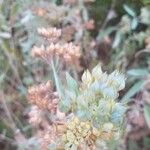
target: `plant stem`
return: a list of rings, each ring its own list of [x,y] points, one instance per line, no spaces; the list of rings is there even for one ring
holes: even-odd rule
[[[51,59],[51,64],[53,73],[56,86],[56,88],[58,92],[60,98],[62,98],[62,91],[61,90],[59,81],[57,73],[54,65],[54,61],[52,60]]]

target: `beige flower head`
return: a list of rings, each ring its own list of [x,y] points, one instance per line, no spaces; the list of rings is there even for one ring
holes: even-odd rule
[[[34,57],[38,57],[46,61],[47,62],[49,62],[55,55],[55,57],[59,57],[60,59],[68,64],[74,64],[78,62],[81,54],[80,53],[80,47],[75,45],[72,43],[61,44],[57,43],[58,44],[51,43],[49,46],[45,47],[43,45],[40,47],[34,46],[31,51],[31,55]]]
[[[28,98],[29,102],[36,105],[41,109],[47,109],[51,112],[55,113],[57,109],[57,105],[59,100],[58,101],[58,96],[57,92],[53,92],[52,87],[52,85],[50,81],[49,80],[46,84],[42,84],[30,87],[28,90]]]
[[[58,29],[54,27],[46,28],[41,27],[43,28],[38,28],[38,30],[37,30],[39,35],[40,35],[46,38],[55,39],[59,38],[61,35],[61,29]]]

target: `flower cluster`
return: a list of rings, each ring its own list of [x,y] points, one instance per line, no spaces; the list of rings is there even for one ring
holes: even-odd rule
[[[61,29],[58,29],[54,27],[55,28],[51,27],[53,28],[38,28],[38,34],[46,38],[57,38],[61,36]]]
[[[42,109],[47,109],[51,112],[56,112],[57,108],[58,100],[58,96],[57,92],[53,92],[51,83],[49,80],[46,84],[42,84],[35,86],[29,88],[28,91],[28,98],[30,102],[31,103],[37,106]]]
[[[61,60],[67,64],[78,64],[78,63],[80,56],[80,47],[75,45],[72,43],[67,43],[63,44],[57,43],[51,43],[48,45],[41,45],[40,47],[34,46],[31,51],[31,55],[34,57],[38,57],[43,59],[44,60],[48,63],[55,57],[59,57]],[[61,30],[60,29],[52,28],[39,28],[38,31],[38,33],[44,37],[45,37],[51,40],[57,39],[61,34]]]
[[[113,138],[118,138],[119,136],[118,132],[116,132],[116,130],[114,126],[111,122],[105,123],[104,123],[100,129],[93,127],[90,121],[81,121],[78,117],[74,116],[69,121],[67,125],[67,128],[64,135],[63,134],[62,139],[65,144],[65,150],[69,150],[74,147],[80,149],[78,150],[82,150],[85,144],[89,149],[93,149],[96,148],[96,142],[99,140],[103,141],[107,141]]]
[[[71,43],[67,43],[62,45],[58,43],[57,44],[52,43],[48,46],[46,47],[45,48],[43,44],[41,47],[34,46],[32,49],[32,52],[31,53],[33,57],[38,57],[43,59],[47,61],[48,62],[50,62],[51,59],[55,57],[53,56],[57,56],[67,63],[72,63],[72,64],[77,62],[80,57],[80,50],[79,46],[76,46]]]
[[[86,148],[90,150],[101,149],[101,145],[106,146],[106,141],[113,139],[118,139],[120,136],[120,126],[122,122],[124,111],[125,113],[126,108],[123,104],[116,101],[118,97],[118,92],[124,88],[125,84],[125,78],[122,74],[117,71],[112,72],[111,74],[103,73],[101,69],[100,64],[93,69],[91,73],[88,70],[83,73],[82,78],[82,82],[79,86],[76,81],[68,74],[66,74],[67,86],[69,87],[64,91],[64,95],[59,102],[57,94],[54,94],[52,86],[50,80],[45,84],[40,84],[40,85],[29,88],[28,97],[31,103],[37,105],[30,113],[31,115],[38,111],[39,108],[46,109],[50,110],[50,112],[55,112],[55,117],[53,117],[58,119],[46,121],[42,121],[42,114],[40,110],[38,114],[39,119],[34,115],[30,119],[30,123],[32,124],[36,122],[40,124],[41,122],[42,130],[38,131],[37,137],[43,150],[47,150],[49,146],[53,146],[57,149],[66,150],[76,149],[81,150]],[[66,114],[59,112],[58,102],[62,110],[66,111]],[[103,143],[99,144],[96,143]]]
[[[118,92],[124,88],[125,86],[125,76],[117,71],[112,72],[111,74],[103,73],[101,69],[100,64],[93,69],[91,73],[88,70],[83,73],[82,78],[82,83],[79,87],[78,85],[74,79],[70,76],[70,77],[67,76],[68,89],[65,91],[66,95],[67,96],[63,99],[63,103],[61,100],[61,109],[67,112],[73,112],[75,116],[79,118],[80,121],[88,122],[88,120],[91,124],[91,129],[94,129],[95,133],[96,133],[95,138],[96,138],[95,142],[100,139],[105,141],[109,140],[113,138],[118,138],[120,133],[120,126],[123,120],[123,116],[126,109],[126,107],[121,103],[117,102],[117,99],[119,95]],[[69,131],[69,132],[72,136],[73,133]],[[74,135],[73,138],[74,140]]]
[[[64,133],[66,130],[66,126],[64,116],[65,118],[65,114],[59,111],[58,106],[59,99],[58,96],[57,92],[53,92],[53,88],[50,80],[47,83],[34,86],[29,88],[28,93],[28,99],[31,104],[33,104],[29,113],[28,112],[29,122],[34,128],[35,126],[37,130],[35,134],[35,137],[37,140],[38,141],[40,150],[48,150],[49,146],[57,145],[57,150],[59,150],[60,145],[58,144],[59,142],[59,137],[61,137]],[[50,112],[50,114],[49,115],[46,113]],[[53,116],[55,117],[50,117]]]
[[[40,144],[40,150],[48,150],[48,146],[50,150],[51,148],[51,146],[56,145],[57,145],[57,150],[63,150],[61,145],[57,144],[59,143],[59,137],[61,137],[61,136],[66,130],[66,125],[63,123],[59,123],[61,124],[54,124],[50,125],[48,123],[42,130],[38,130],[37,134],[36,135],[36,139],[37,137]]]
[[[28,114],[29,119],[29,123],[33,126],[38,126],[43,120],[42,114],[42,110],[40,109],[36,106],[32,106],[30,112]]]
[[[78,91],[78,93],[68,92],[68,97],[72,102],[71,107],[70,109],[74,110],[74,111],[80,118],[84,117],[82,118],[92,119],[94,124],[99,124],[99,126],[102,122],[102,120],[107,121],[111,120],[112,121],[117,123],[121,121],[124,108],[124,106],[120,103],[116,102],[117,97],[119,96],[118,92],[124,88],[125,84],[125,80],[124,76],[117,71],[115,71],[109,75],[105,73],[103,73],[100,66],[98,65],[92,70],[91,74],[87,69],[82,76],[82,83],[80,87],[77,87],[76,91]],[[119,110],[119,115],[118,113]]]
[[[79,146],[79,145],[87,140],[88,140],[89,136],[90,138],[91,130],[91,126],[89,121],[83,122],[82,122],[76,117],[74,117],[70,120],[69,121],[67,125],[67,130],[65,134],[63,136],[63,140],[65,144],[65,149],[67,150],[72,148],[70,147],[75,147]]]

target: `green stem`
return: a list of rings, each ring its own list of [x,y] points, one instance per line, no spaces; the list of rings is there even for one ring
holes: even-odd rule
[[[57,73],[54,65],[54,61],[52,59],[51,64],[53,73],[56,86],[56,88],[60,97],[61,99],[62,97],[62,91],[61,90],[59,81]]]

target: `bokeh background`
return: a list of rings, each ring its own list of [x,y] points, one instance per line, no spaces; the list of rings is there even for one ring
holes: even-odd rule
[[[81,54],[80,64],[76,70],[79,80],[84,69],[90,69],[98,63],[100,63],[105,71],[111,72],[115,69],[121,70],[126,76],[126,88],[120,94],[120,98],[122,102],[128,102],[128,110],[126,114],[125,124],[129,131],[124,134],[123,140],[126,145],[125,147],[130,150],[146,150],[150,149],[150,64],[150,0],[79,0],[0,0],[0,149],[5,150],[14,149],[25,150],[27,145],[35,143],[32,137],[32,128],[27,121],[28,117],[27,113],[30,106],[27,101],[27,88],[31,85],[45,81],[49,79],[53,80],[51,70],[46,64],[39,60],[31,57],[31,48],[37,43],[41,44],[42,40],[37,33],[37,28],[42,27],[49,27],[54,26],[62,29],[62,38],[68,42],[73,42],[81,46]],[[117,143],[113,142],[110,145],[110,149],[113,150],[118,149]],[[28,142],[24,145],[21,141],[25,136]]]

